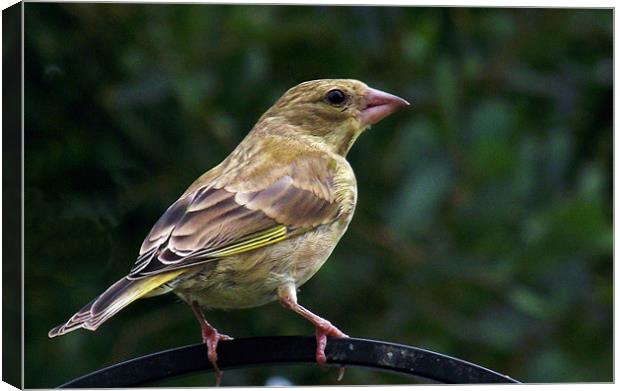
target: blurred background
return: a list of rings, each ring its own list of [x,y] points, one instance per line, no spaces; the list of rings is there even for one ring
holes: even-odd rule
[[[349,230],[323,269],[301,289],[299,302],[332,321],[349,335],[413,345],[471,361],[527,382],[612,382],[612,362],[612,188],[613,10],[188,5],[64,4],[25,3],[25,298],[26,306],[25,387],[51,387],[104,366],[144,354],[201,341],[198,325],[188,307],[172,296],[137,301],[94,333],[81,330],[50,341],[46,334],[127,272],[153,223],[196,177],[225,158],[262,114],[285,90],[301,81],[319,78],[356,78],[412,101],[412,106],[381,122],[361,137],[348,156],[358,178],[359,202]],[[208,321],[231,336],[313,335],[310,324],[274,303],[254,310],[207,312]],[[312,365],[226,371],[222,385],[296,384],[305,385],[336,384],[337,370],[322,371]],[[408,378],[351,367],[340,384],[387,384],[411,382]],[[170,386],[213,386],[213,374],[199,374],[155,384]]]

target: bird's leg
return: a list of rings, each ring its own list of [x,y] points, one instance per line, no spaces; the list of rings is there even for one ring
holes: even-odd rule
[[[330,322],[313,313],[297,303],[296,288],[292,285],[288,285],[278,290],[279,301],[283,307],[293,311],[310,321],[315,326],[317,347],[316,350],[316,361],[321,367],[326,363],[325,349],[327,342],[327,336],[339,337],[344,338],[348,338],[348,336],[342,332]],[[341,367],[338,380],[341,379],[344,373],[344,367]]]
[[[208,358],[214,368],[216,377],[216,386],[220,386],[222,375],[222,373],[217,364],[218,355],[217,354],[217,346],[219,341],[224,340],[232,340],[233,338],[227,335],[221,334],[212,326],[206,320],[202,311],[197,302],[192,302],[191,306],[192,310],[199,322],[201,329],[203,342],[207,345],[208,353]]]

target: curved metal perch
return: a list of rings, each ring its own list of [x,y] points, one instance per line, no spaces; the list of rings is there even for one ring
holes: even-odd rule
[[[414,347],[385,342],[353,338],[343,339],[329,337],[326,349],[327,364],[336,365],[356,366],[390,371],[402,374],[420,377],[443,383],[518,383],[514,379],[471,363],[458,359]],[[104,388],[137,386],[170,377],[201,371],[209,371],[213,369],[207,358],[207,352],[204,344],[196,344],[155,353],[123,362],[96,371],[63,384],[58,388]],[[314,337],[282,336],[280,337],[265,337],[241,338],[229,341],[222,341],[218,346],[219,366],[222,370],[268,364],[285,364],[300,363],[315,364],[315,341]]]

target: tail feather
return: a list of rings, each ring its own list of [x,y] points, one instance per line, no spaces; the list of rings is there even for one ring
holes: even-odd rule
[[[146,295],[153,290],[173,279],[186,270],[177,270],[172,272],[151,276],[153,277],[137,280],[130,280],[126,277],[121,279],[71,317],[67,322],[56,327],[49,331],[48,336],[52,338],[80,328],[91,330],[95,330],[104,322],[132,302]]]

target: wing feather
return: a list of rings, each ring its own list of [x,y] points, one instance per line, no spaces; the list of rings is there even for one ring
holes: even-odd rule
[[[339,208],[334,191],[334,180],[329,168],[334,165],[323,164],[323,170],[317,170],[315,161],[312,172],[303,169],[310,165],[291,165],[288,171],[276,171],[271,180],[261,182],[267,184],[258,189],[253,188],[247,184],[223,186],[215,181],[206,182],[201,186],[194,186],[192,191],[186,193],[169,208],[154,226],[142,245],[139,257],[128,277],[135,279],[192,266],[212,260],[249,251],[275,243],[293,235],[334,220],[339,215]]]

